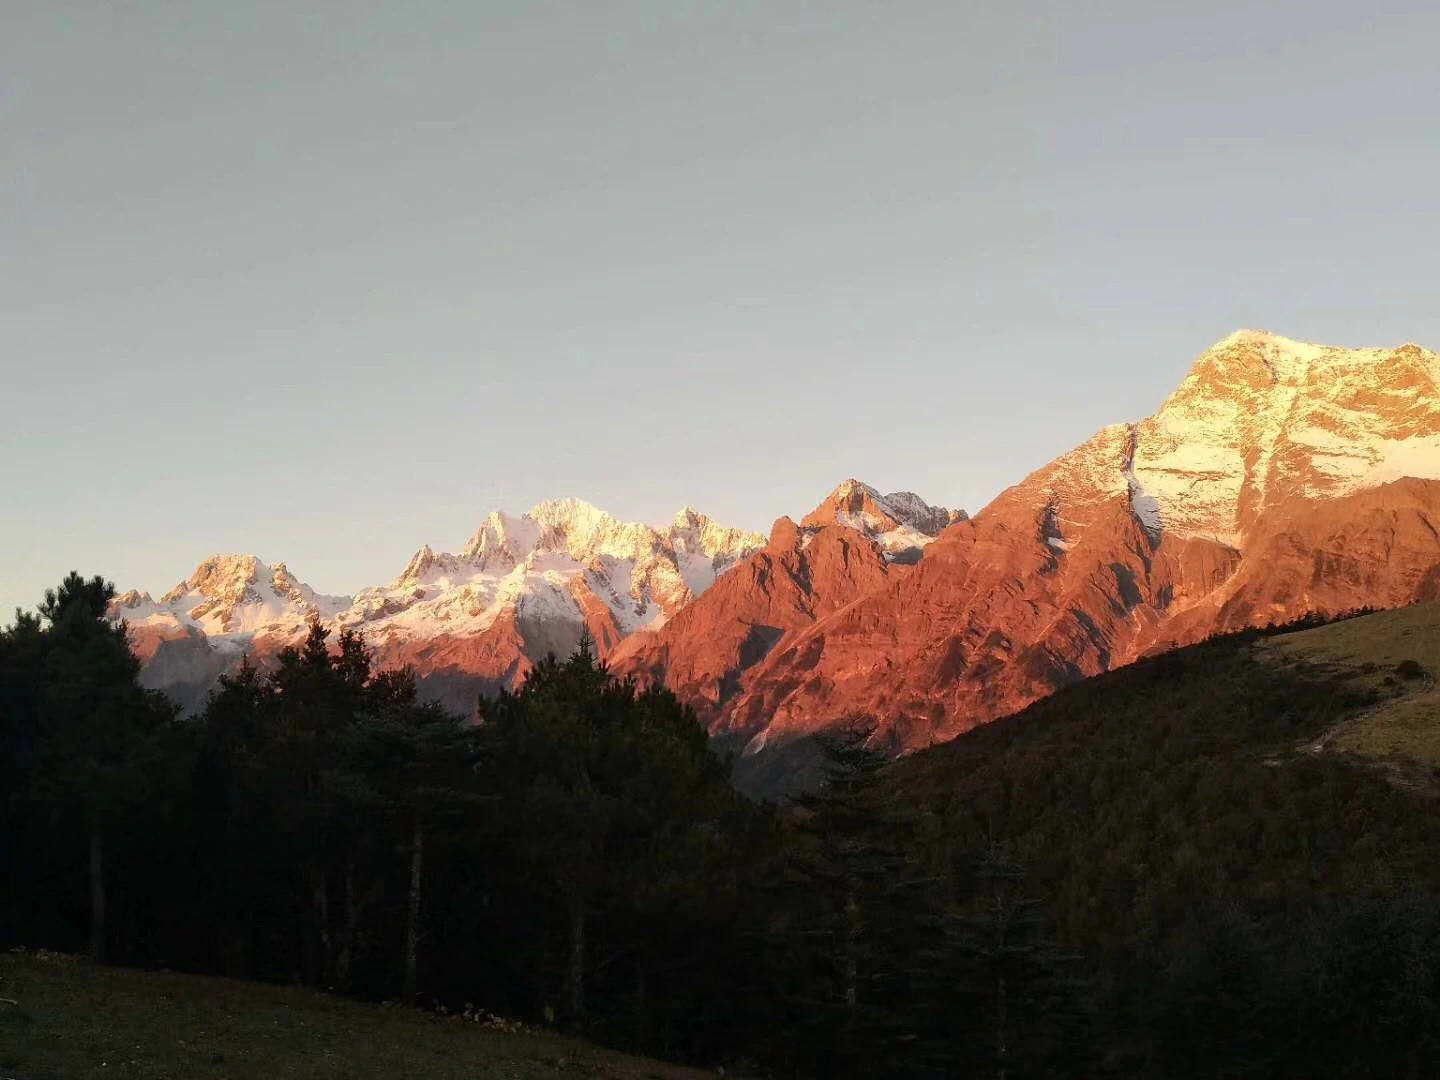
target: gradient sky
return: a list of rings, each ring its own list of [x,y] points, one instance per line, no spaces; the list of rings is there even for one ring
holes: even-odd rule
[[[422,542],[454,551],[488,511],[576,494],[629,519],[661,521],[688,502],[727,522],[764,530],[781,513],[801,515],[847,475],[971,509],[1104,424],[1150,414],[1203,348],[1241,325],[1337,344],[1439,344],[1440,10],[1429,4],[1305,2],[722,2],[90,3],[9,1],[0,13],[0,612],[31,605],[71,567],[159,594],[212,551],[251,551],[329,592],[390,580]]]

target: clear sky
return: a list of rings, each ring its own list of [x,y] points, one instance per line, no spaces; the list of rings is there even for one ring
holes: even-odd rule
[[[391,579],[421,542],[454,551],[488,511],[574,494],[630,519],[663,521],[685,502],[752,529],[806,511],[847,475],[971,509],[1104,424],[1151,413],[1201,349],[1242,325],[1343,345],[1439,342],[1440,7],[1417,3],[1081,0],[505,2],[0,2],[0,611],[28,605],[71,567],[159,594],[212,551],[250,551],[333,593]]]

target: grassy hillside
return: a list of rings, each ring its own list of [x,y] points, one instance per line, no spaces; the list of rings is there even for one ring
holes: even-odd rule
[[[1268,661],[1318,673],[1362,696],[1374,695],[1375,703],[1351,713],[1318,740],[1317,750],[1355,754],[1382,766],[1394,781],[1436,794],[1435,770],[1440,767],[1440,695],[1433,675],[1440,670],[1440,604],[1420,604],[1264,640],[1258,647]]]
[[[22,1080],[64,1080],[105,1077],[114,1080],[197,1080],[201,1078],[400,1078],[509,1080],[559,1076],[683,1080],[708,1074],[608,1052],[550,1034],[500,1030],[455,1018],[444,1019],[409,1009],[362,1004],[306,990],[214,978],[103,967],[52,954],[0,954],[0,1019],[0,1076]]]

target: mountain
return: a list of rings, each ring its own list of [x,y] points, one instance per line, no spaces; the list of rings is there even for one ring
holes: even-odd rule
[[[661,528],[622,522],[576,499],[543,503],[519,518],[493,513],[456,555],[421,548],[396,580],[349,597],[325,596],[250,556],[216,556],[158,602],[135,592],[116,599],[146,666],[144,678],[192,706],[244,652],[261,660],[295,639],[309,618],[360,630],[383,664],[413,664],[432,695],[467,710],[478,693],[513,685],[544,652],[568,653],[586,630],[619,673],[666,684],[695,706],[711,734],[750,752],[776,748],[863,714],[875,719],[894,750],[910,750],[948,739],[1081,679],[1220,632],[1363,607],[1392,607],[1440,595],[1440,357],[1422,348],[1348,349],[1308,344],[1260,331],[1239,331],[1203,352],[1155,414],[1139,422],[1112,424],[1002,493],[972,518],[905,492],[887,494],[851,478],[800,519],[779,518],[768,538],[722,527],[689,508]]]
[[[382,664],[414,664],[432,693],[456,708],[472,709],[477,692],[513,685],[535,661],[550,652],[572,652],[587,629],[603,657],[636,629],[660,627],[734,563],[763,544],[763,537],[722,526],[687,506],[664,528],[623,522],[581,500],[543,502],[519,518],[492,512],[458,554],[439,554],[423,546],[390,584],[364,589],[353,597],[324,596],[295,579],[282,563],[271,567],[250,555],[218,555],[205,560],[191,576],[155,602],[148,594],[129,592],[116,598],[111,615],[125,619],[149,685],[167,689],[189,708],[199,705],[218,677],[248,655],[261,662],[302,635],[310,618],[362,633]]]
[[[768,544],[669,625],[626,642],[615,663],[642,678],[661,678],[700,707],[711,729],[754,751],[804,737],[863,713],[877,721],[896,749],[913,749],[952,737],[1084,677],[1129,663],[1156,649],[1194,642],[1220,631],[1369,606],[1391,607],[1436,596],[1440,582],[1440,357],[1417,347],[1351,350],[1304,344],[1264,332],[1241,331],[1205,351],[1156,414],[1138,423],[1112,425],[1004,492],[972,519],[955,521],[927,545],[913,567],[895,567],[873,536],[806,562],[782,522]],[[788,572],[794,585],[765,588],[778,577],[772,566]]]

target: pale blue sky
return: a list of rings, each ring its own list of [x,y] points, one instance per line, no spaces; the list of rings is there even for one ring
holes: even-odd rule
[[[71,567],[158,593],[213,551],[251,551],[329,592],[391,579],[421,542],[455,550],[489,510],[575,494],[631,519],[662,520],[688,502],[725,521],[764,530],[780,513],[801,514],[847,475],[972,509],[1105,423],[1150,413],[1202,348],[1242,325],[1341,344],[1440,343],[1438,11],[1422,3],[908,2],[246,3],[83,3],[0,1],[0,611],[28,605]]]

